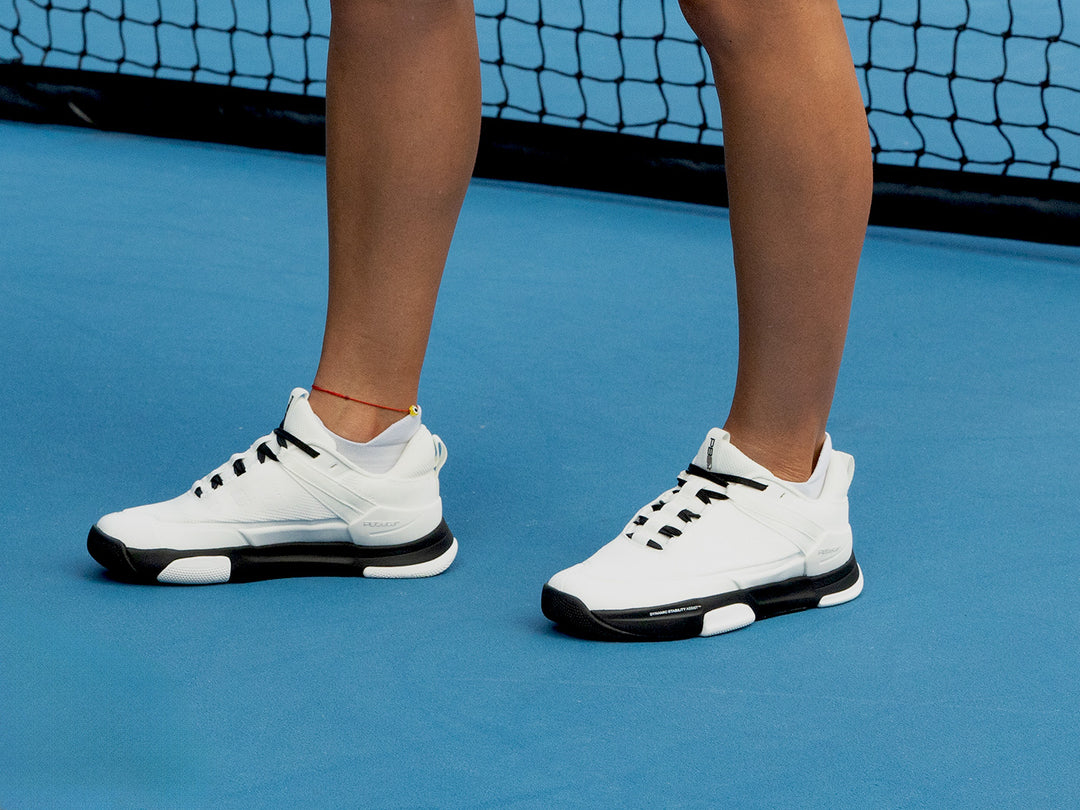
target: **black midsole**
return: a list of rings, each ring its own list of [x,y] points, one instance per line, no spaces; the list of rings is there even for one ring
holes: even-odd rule
[[[817,607],[822,597],[843,591],[857,584],[860,572],[853,554],[846,563],[833,571],[813,577],[795,577],[779,582],[697,599],[633,609],[591,611],[578,599],[545,585],[542,603],[544,614],[568,631],[594,638],[671,640],[701,635],[705,613],[733,604],[745,604],[751,607],[757,620]]]
[[[420,564],[436,559],[451,548],[454,539],[444,519],[436,529],[416,541],[390,546],[363,546],[348,542],[301,542],[266,545],[186,550],[160,549],[138,549],[125,546],[121,541],[102,532],[95,526],[91,528],[87,542],[88,550],[92,557],[111,572],[121,577],[141,581],[155,581],[163,569],[176,560],[195,557],[224,556],[231,561],[230,582],[301,576],[363,576],[364,569],[370,566],[400,566]]]

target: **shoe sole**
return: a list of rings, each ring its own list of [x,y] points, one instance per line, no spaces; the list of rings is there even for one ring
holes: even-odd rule
[[[95,524],[89,532],[87,547],[91,556],[115,578],[131,582],[189,585],[241,582],[291,577],[320,576],[358,576],[372,578],[414,578],[435,576],[446,570],[456,557],[458,543],[443,520],[434,531],[414,542],[386,547],[360,546],[348,542],[316,543],[309,542],[180,551],[169,549],[141,549],[129,547],[119,540],[100,531]]]
[[[544,615],[567,633],[588,639],[633,641],[648,640],[673,640],[715,635],[743,628],[759,620],[813,608],[834,606],[852,600],[862,592],[863,583],[861,571],[853,555],[846,564],[831,572],[813,577],[798,577],[774,583],[693,600],[626,610],[591,610],[579,599],[545,584],[541,604]]]

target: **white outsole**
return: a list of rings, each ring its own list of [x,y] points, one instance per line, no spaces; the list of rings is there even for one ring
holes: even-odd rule
[[[410,565],[396,566],[369,566],[364,569],[363,575],[367,578],[422,578],[434,576],[440,574],[450,566],[456,557],[458,545],[455,537],[450,547],[440,556],[427,562]]]
[[[753,609],[745,603],[734,603],[707,612],[703,617],[701,637],[707,637],[729,632],[744,628],[755,622],[756,616]],[[817,607],[821,608],[839,605],[855,599],[862,592],[864,581],[860,567],[857,581],[846,589],[823,597],[819,601]]]
[[[161,571],[157,577],[158,582],[166,584],[191,585],[201,585],[225,583],[229,580],[231,573],[231,562],[229,558],[224,556],[202,556],[177,559],[172,562]]]
[[[864,582],[862,572],[860,567],[857,581],[848,588],[842,591],[824,596],[820,599],[817,608],[829,607],[845,603],[854,599],[862,592]]]

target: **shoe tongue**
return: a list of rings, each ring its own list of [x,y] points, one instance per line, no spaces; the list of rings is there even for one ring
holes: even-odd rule
[[[329,432],[318,417],[313,411],[308,401],[308,392],[302,388],[295,388],[291,393],[287,410],[282,426],[287,431],[308,444],[318,444],[325,447],[334,448],[335,444]]]
[[[708,471],[750,478],[772,477],[768,470],[746,456],[731,444],[729,433],[719,428],[713,428],[708,433],[693,461],[694,464]]]

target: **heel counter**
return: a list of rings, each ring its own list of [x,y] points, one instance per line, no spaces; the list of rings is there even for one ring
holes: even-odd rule
[[[410,439],[390,474],[399,479],[410,479],[421,478],[427,475],[433,475],[436,481],[439,472],[447,460],[446,446],[439,437],[431,433],[425,426],[421,425],[414,436]]]
[[[853,456],[834,449],[822,491],[822,496],[829,498],[841,498],[845,500],[849,489],[854,477],[855,463]]]

